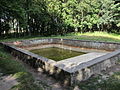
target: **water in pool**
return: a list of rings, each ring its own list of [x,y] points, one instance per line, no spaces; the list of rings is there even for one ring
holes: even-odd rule
[[[52,48],[46,48],[38,49],[30,50],[30,52],[34,53],[39,55],[53,60],[58,61],[69,58],[77,56],[84,54],[86,54],[84,52],[70,51],[72,50],[63,49],[55,47],[50,47]]]

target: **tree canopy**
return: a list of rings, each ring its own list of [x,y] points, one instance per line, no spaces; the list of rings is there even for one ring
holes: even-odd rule
[[[119,33],[120,31],[120,1],[118,0],[0,0],[0,36],[3,37],[20,37],[28,35],[30,36],[33,35],[40,35],[44,36],[57,35],[63,35],[70,32],[78,32],[97,31],[105,31]]]

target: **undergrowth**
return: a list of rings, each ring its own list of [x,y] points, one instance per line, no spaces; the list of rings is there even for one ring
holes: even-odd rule
[[[81,89],[82,90],[120,90],[120,72],[116,72],[118,73],[114,73],[112,76],[105,78],[107,79],[103,78],[105,76],[98,75],[89,79],[89,80],[82,82],[78,85]]]
[[[35,84],[35,81],[32,75],[31,76],[31,72],[30,74],[23,65],[19,62],[13,59],[11,55],[4,51],[6,50],[2,49],[4,48],[0,46],[0,67],[1,71],[3,74],[4,75],[8,75],[12,74],[16,79],[17,77],[17,80],[19,84],[13,87],[12,90],[17,90],[15,89],[20,90],[44,90],[42,87]]]

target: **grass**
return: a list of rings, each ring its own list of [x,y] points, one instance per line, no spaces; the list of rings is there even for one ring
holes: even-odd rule
[[[18,89],[16,90],[45,90],[40,86],[39,86],[34,83],[35,81],[32,75],[31,76],[31,72],[30,74],[23,65],[19,62],[13,59],[11,55],[4,51],[6,50],[2,49],[4,48],[0,46],[0,65],[1,73],[2,71],[3,75],[7,75],[11,74],[15,77],[16,77],[18,82],[20,83],[12,88],[14,90]]]
[[[71,39],[86,40],[98,41],[113,42],[120,42],[120,35],[118,34],[113,33],[101,32],[88,32],[86,33],[71,33],[67,34],[64,36],[59,36],[61,35],[48,37],[34,36],[36,37],[32,36],[34,37],[29,36],[31,37],[26,36],[28,37],[16,38],[4,39],[0,39],[0,42],[7,41],[13,41],[24,40],[35,39],[50,38],[58,38]]]
[[[62,38],[76,39],[81,40],[86,40],[99,41],[112,42],[120,42],[120,35],[118,34],[113,33],[101,32],[89,32],[85,33],[73,33],[69,34],[65,37]]]
[[[120,90],[120,72],[117,72],[115,73],[111,76],[106,79],[103,79],[103,76],[99,75],[95,77],[91,78],[88,80],[83,82],[78,85],[81,89],[82,90]]]

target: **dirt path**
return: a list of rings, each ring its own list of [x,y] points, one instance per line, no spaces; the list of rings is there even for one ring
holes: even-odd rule
[[[1,76],[0,79],[0,90],[10,90],[13,86],[18,84],[17,80],[16,79],[16,78],[11,75],[7,75],[9,76]]]

